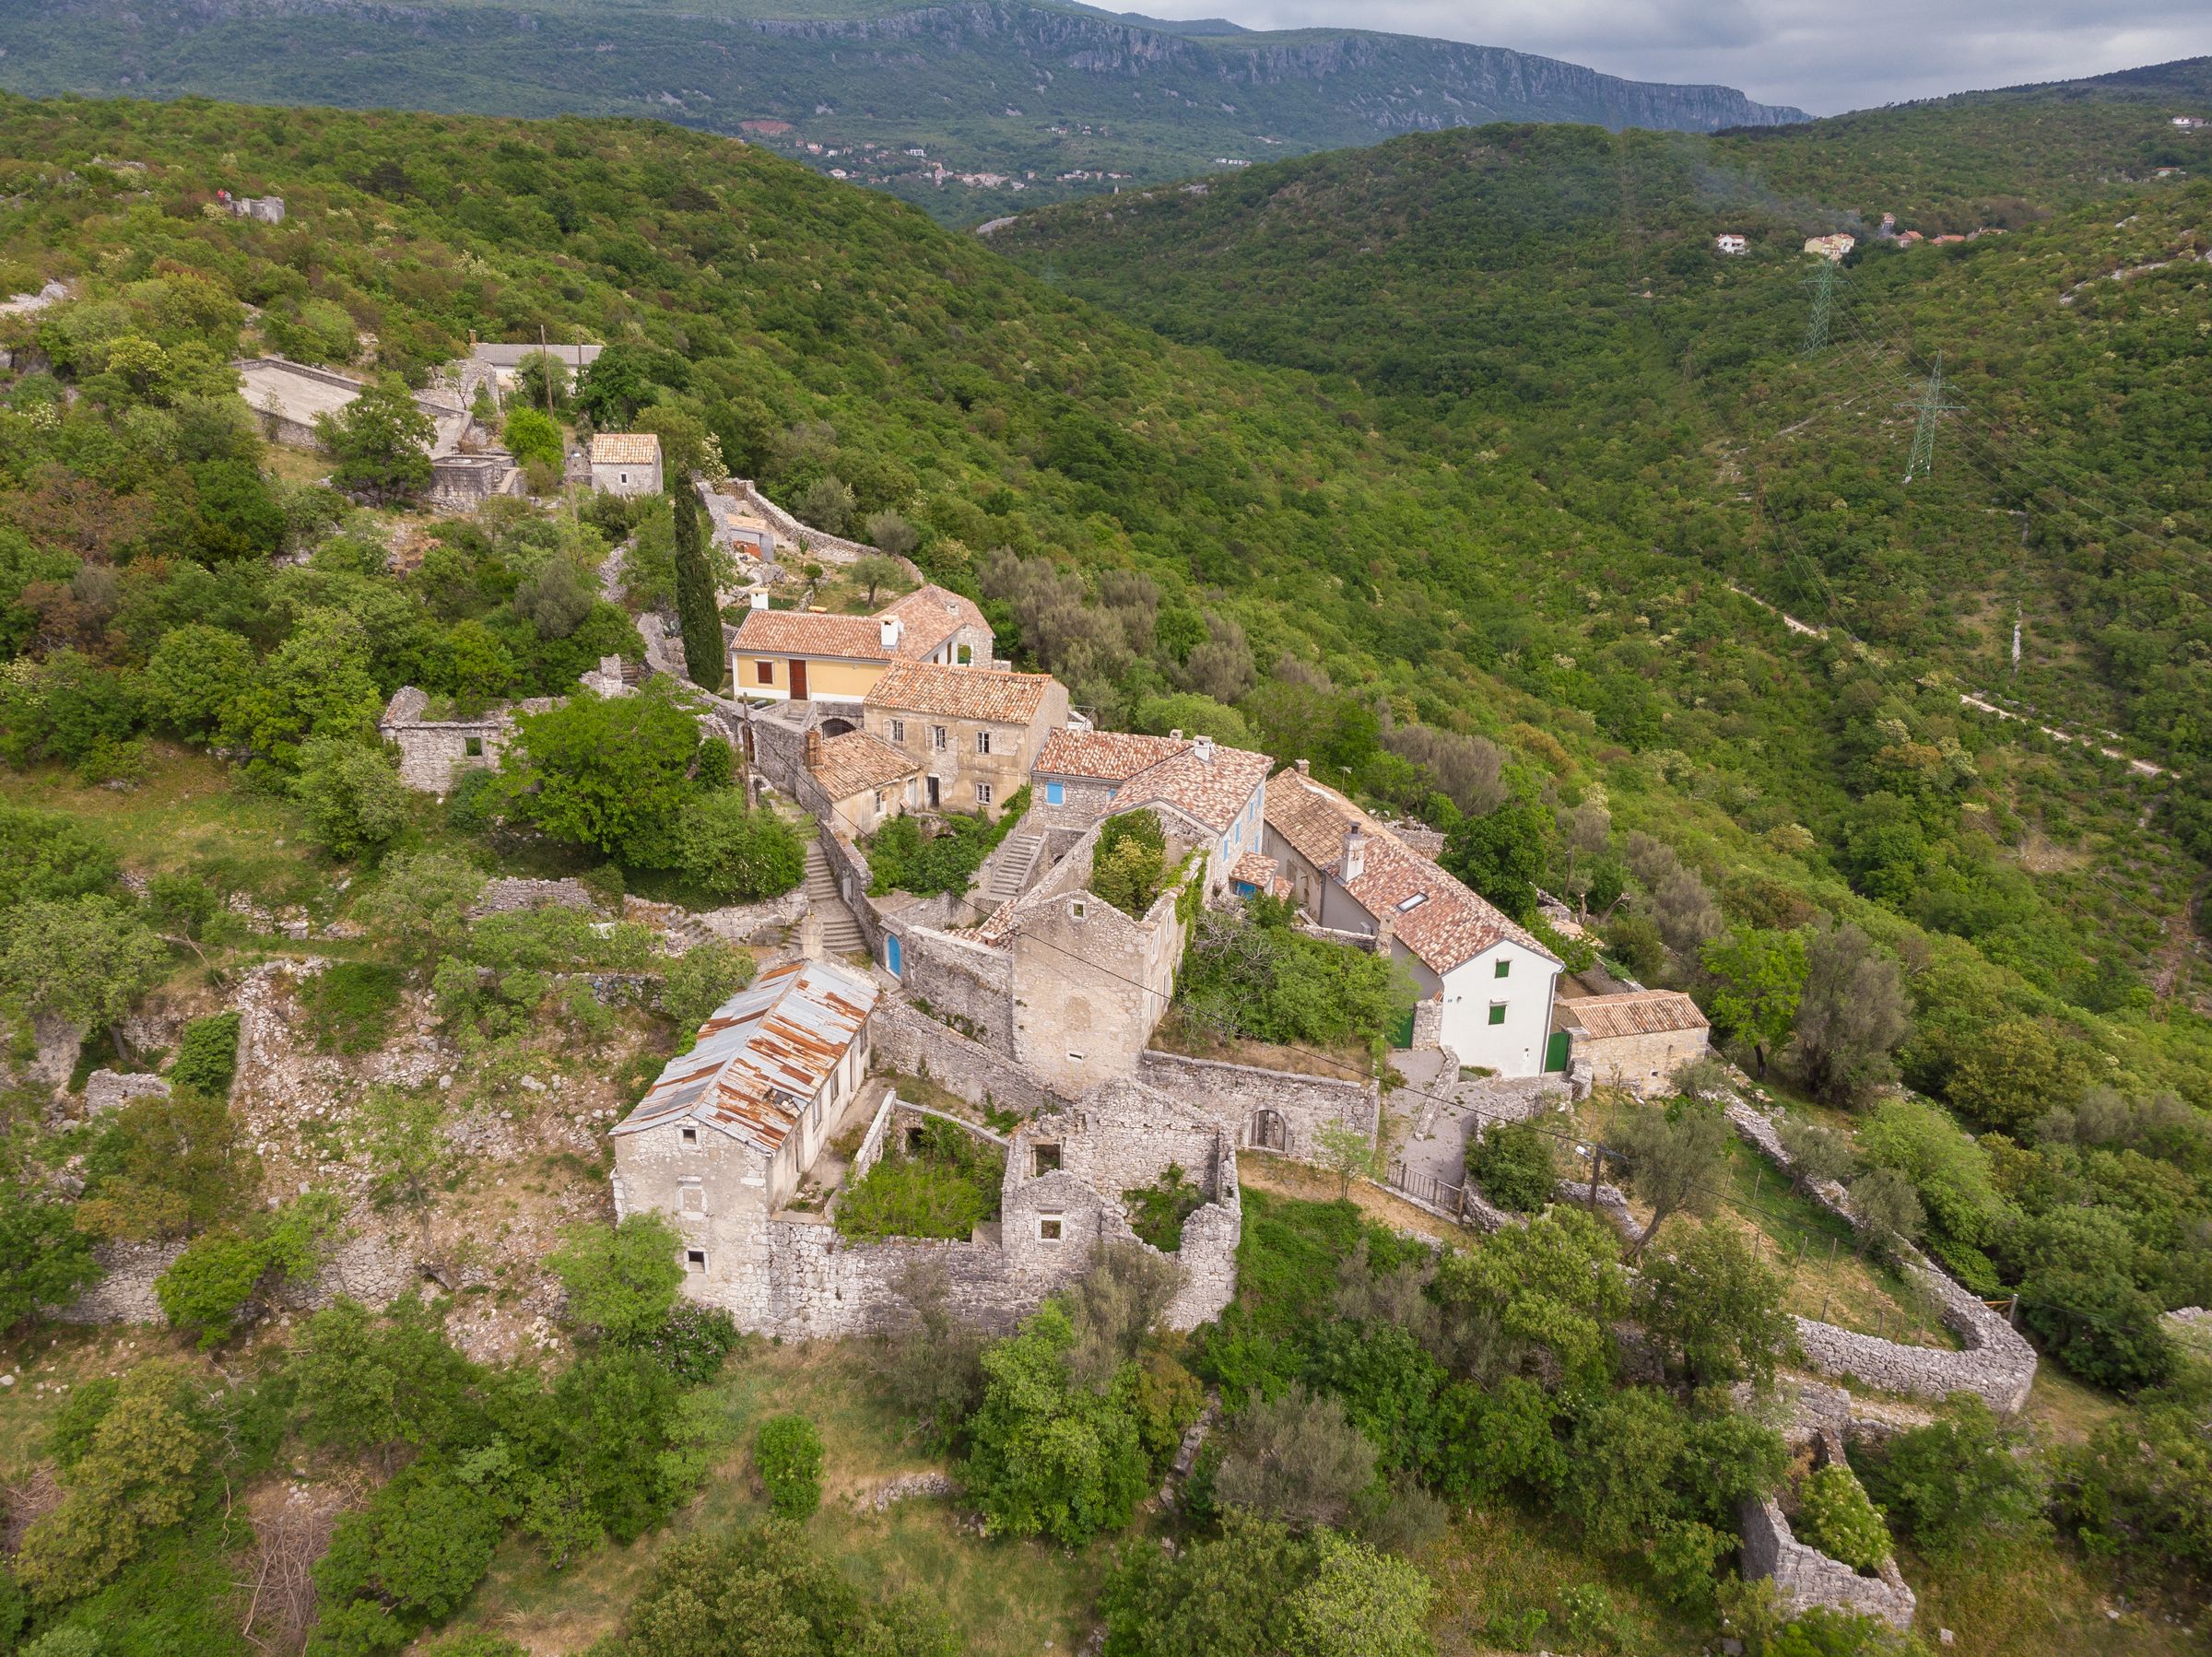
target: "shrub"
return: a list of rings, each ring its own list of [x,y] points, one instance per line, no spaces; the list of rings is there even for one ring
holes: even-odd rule
[[[916,1155],[897,1151],[886,1154],[863,1179],[847,1188],[835,1213],[835,1225],[841,1235],[860,1240],[897,1236],[966,1240],[976,1225],[997,1215],[1004,1168],[1004,1154],[949,1122],[924,1122]]]
[[[1816,1469],[1801,1482],[1793,1529],[1801,1541],[1861,1571],[1872,1571],[1894,1551],[1882,1514],[1873,1505],[1857,1477],[1848,1467],[1831,1463]]]
[[[411,795],[399,778],[394,760],[385,748],[334,737],[316,737],[301,748],[300,768],[292,788],[306,815],[311,839],[336,857],[351,861],[392,842],[407,825]]]
[[[694,946],[666,966],[660,1003],[681,1032],[692,1032],[727,999],[753,981],[759,965],[751,951],[712,940]]]
[[[191,1019],[185,1026],[169,1076],[171,1086],[216,1098],[228,1098],[235,1074],[241,1015],[234,1011]]]
[[[327,1552],[312,1570],[324,1615],[308,1650],[313,1657],[342,1657],[400,1647],[419,1628],[451,1615],[487,1570],[503,1528],[496,1498],[427,1460],[407,1467],[337,1523]]]
[[[729,1311],[679,1297],[659,1327],[634,1338],[628,1345],[655,1358],[682,1387],[700,1387],[713,1380],[741,1338]]]
[[[1171,1163],[1152,1185],[1124,1192],[1123,1199],[1131,1211],[1131,1227],[1142,1240],[1164,1253],[1178,1252],[1185,1219],[1206,1201],[1204,1191],[1187,1179],[1181,1166]]]
[[[1493,1125],[1467,1145],[1466,1172],[1488,1200],[1501,1208],[1522,1213],[1538,1212],[1551,1201],[1557,1179],[1548,1137],[1531,1122],[1511,1122]]]
[[[801,1522],[819,1508],[823,1447],[814,1426],[802,1416],[787,1414],[769,1417],[760,1424],[755,1435],[754,1462],[773,1511],[781,1518]]]
[[[228,1341],[256,1294],[271,1263],[265,1245],[253,1238],[231,1235],[208,1235],[196,1240],[155,1280],[156,1296],[172,1325],[197,1334],[203,1351]]]
[[[1230,1430],[1212,1484],[1215,1500],[1299,1529],[1318,1525],[1343,1526],[1360,1497],[1377,1479],[1377,1451],[1373,1442],[1347,1420],[1342,1404],[1334,1397],[1317,1396],[1296,1383],[1283,1397],[1252,1404]]]
[[[1958,1555],[1980,1547],[1999,1547],[2037,1529],[2043,1499],[2033,1459],[2018,1451],[2017,1440],[1979,1396],[1961,1393],[1946,1404],[1943,1419],[1905,1432],[1863,1453],[1865,1482],[1888,1516],[1921,1553],[1935,1558]]]
[[[321,1050],[357,1053],[371,1052],[382,1046],[388,1033],[391,1017],[399,1005],[405,979],[399,968],[375,962],[337,962],[300,981],[298,996],[307,1016],[307,1027]]]
[[[742,793],[725,791],[703,794],[684,806],[677,833],[679,864],[688,876],[702,889],[720,899],[747,903],[780,895],[796,887],[805,874],[805,843],[795,828],[772,811],[749,807]]]
[[[598,1331],[606,1338],[626,1344],[652,1335],[665,1324],[684,1277],[677,1252],[682,1241],[674,1228],[655,1214],[629,1215],[617,1228],[588,1224],[565,1233],[562,1248],[546,1259],[567,1290],[569,1322]]]
[[[897,889],[921,896],[967,892],[979,867],[1027,809],[1027,785],[1007,799],[995,825],[979,817],[950,813],[939,820],[935,833],[926,833],[918,819],[902,817],[893,818],[863,842],[871,870],[870,894],[878,897]]]

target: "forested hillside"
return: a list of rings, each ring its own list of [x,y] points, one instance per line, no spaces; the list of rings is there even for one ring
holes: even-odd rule
[[[1522,465],[1578,508],[1740,581],[1802,617],[1837,625],[1973,688],[2126,734],[2137,751],[2189,772],[2207,763],[2205,587],[2212,528],[2199,465],[2208,431],[2207,185],[2157,170],[2212,159],[2212,147],[2167,120],[2212,95],[2212,75],[2195,64],[2136,83],[1986,96],[1859,115],[1787,132],[1699,137],[1510,127],[1420,136],[1209,184],[1024,217],[993,242],[1078,295],[1249,360],[1296,366],[1375,398],[1399,428]],[[1828,349],[1803,353],[1813,302],[1801,238],[1841,227],[1861,243],[1841,274]],[[1941,352],[1952,400],[1934,474],[1906,485],[1914,397]],[[1872,240],[1881,212],[1927,235],[2001,229],[2005,236],[1900,250]],[[1716,255],[1721,231],[1748,235],[1747,256]],[[2025,625],[2018,672],[2010,657],[2015,614]]]
[[[1875,304],[1949,300],[1983,269],[2080,281],[2189,234],[2197,184],[2003,238],[1866,259],[1829,358],[1795,358],[1799,231],[1785,211],[1736,207],[1762,240],[1741,264],[1712,265],[1717,213],[1679,199],[1715,153],[1579,129],[1418,139],[1467,247],[1422,224],[1412,196],[1374,191],[1372,270],[1345,274],[1366,165],[1343,158],[1233,187],[1284,205],[1278,268],[1218,190],[1024,249],[1052,282],[923,215],[747,146],[647,123],[259,110],[195,100],[0,102],[0,1000],[10,1039],[0,1240],[25,1542],[0,1580],[0,1647],[35,1628],[40,1657],[232,1650],[263,1610],[256,1579],[318,1657],[394,1651],[454,1617],[442,1650],[512,1657],[507,1631],[546,1649],[722,1653],[746,1639],[756,1604],[816,1650],[1057,1650],[1104,1622],[1134,1655],[1235,1650],[1206,1631],[1220,1578],[1283,1648],[1695,1650],[1729,1630],[1806,1651],[1727,1565],[1743,1496],[1783,1476],[1778,1439],[1724,1403],[1785,1355],[1784,1255],[1828,1242],[1829,1265],[1888,1330],[1925,1320],[1880,1254],[1918,1237],[1976,1295],[2012,1304],[2046,1357],[2030,1422],[1945,1416],[1891,1475],[1911,1569],[1966,1653],[2183,1649],[2207,1568],[2203,1380],[2162,1316],[2212,1299],[2212,984],[2189,907],[2203,891],[2187,795],[2147,774],[1965,709],[1944,633],[1914,613],[1988,582],[2019,543],[1953,447],[1918,483],[1893,424],[1791,464],[1778,430],[1895,397]],[[279,452],[250,419],[229,363],[263,348],[385,379],[369,415],[401,421],[412,385],[474,337],[600,341],[565,417],[576,430],[653,429],[677,469],[720,460],[830,534],[897,530],[924,573],[979,599],[1002,648],[1066,683],[1101,726],[1175,728],[1306,763],[1377,807],[1444,831],[1447,864],[1548,935],[1571,963],[1688,988],[1882,1225],[1863,1263],[1764,1175],[1695,1097],[1634,1110],[1625,1135],[1687,1122],[1708,1159],[1634,1293],[1598,1221],[1564,1206],[1443,1266],[1338,1198],[1246,1195],[1238,1303],[1188,1343],[1147,1335],[1144,1285],[1105,1281],[985,1352],[940,1323],[883,1347],[771,1350],[678,1314],[674,1245],[603,1218],[606,1123],[751,970],[743,951],[665,955],[641,927],[557,909],[469,918],[487,876],[704,900],[688,851],[774,837],[666,691],[580,697],[440,803],[402,791],[374,731],[382,698],[411,683],[456,706],[568,688],[581,665],[639,649],[671,508],[551,493],[463,517],[425,511],[366,422]],[[1984,313],[2039,369],[2039,441],[2065,413],[2116,450],[2147,452],[2138,488],[2172,488],[2151,546],[2030,547],[2074,587],[2022,582],[2034,646],[2065,604],[2149,611],[2137,670],[2184,709],[2205,668],[2193,558],[2204,438],[2186,423],[2202,300],[2187,267],[2080,290],[2066,337]],[[1342,1464],[1326,1524],[1235,1518],[1235,1481],[1196,1487],[1171,1560],[1138,1507],[1212,1385],[1261,1480],[1272,1432],[1324,1445]],[[419,1233],[436,1314],[338,1308],[284,1322],[276,1287],[316,1270],[344,1205]],[[1189,212],[1219,226],[1212,320],[1129,236],[1174,339],[1054,284],[1112,287],[1120,232]],[[91,1243],[180,1250],[159,1279],[160,1358],[38,1322],[99,1276]],[[871,1478],[953,1463],[992,1521],[868,1506]],[[92,1064],[165,1065],[173,1097],[97,1114],[81,1098]],[[218,993],[288,1020],[300,1052],[241,1044]],[[1835,627],[1794,630],[1730,581],[1794,602],[1794,562]],[[2118,684],[2106,656],[2035,669],[2058,691]],[[1608,1333],[1631,1306],[1661,1337],[1633,1361]],[[215,195],[278,194],[282,223],[237,217]],[[1573,941],[1534,909],[1540,883],[1589,924]],[[1663,1156],[1625,1163],[1652,1213]]]
[[[0,0],[0,88],[25,93],[206,94],[250,100],[544,116],[564,113],[645,116],[729,134],[902,196],[947,222],[975,222],[1038,202],[1111,190],[1119,181],[1157,182],[1418,130],[1496,119],[1569,121],[1697,131],[1804,118],[1798,111],[1759,105],[1732,88],[1638,83],[1506,49],[1348,29],[1253,32],[1225,25],[1169,24],[1046,0],[998,0],[931,7],[868,0],[676,4],[671,0],[517,6],[500,0],[437,0],[399,12],[353,0],[254,0],[236,6]]]

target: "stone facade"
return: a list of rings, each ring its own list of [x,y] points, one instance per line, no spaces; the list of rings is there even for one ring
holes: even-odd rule
[[[995,819],[1005,804],[1028,783],[1031,767],[1047,735],[1068,722],[1067,690],[1046,676],[1005,674],[992,668],[893,668],[870,687],[862,709],[865,730],[914,761],[923,775],[924,805],[932,809],[980,813]],[[1002,717],[994,708],[1000,703],[1018,703],[1022,718]],[[1008,687],[1030,687],[1036,693],[1025,699],[1012,694]]]
[[[876,1052],[882,1064],[934,1083],[977,1106],[1010,1110],[1028,1114],[1059,1107],[1064,1101],[1006,1055],[969,1038],[891,994],[880,1002],[873,1022]]]
[[[1318,1133],[1323,1127],[1347,1126],[1373,1140],[1380,1120],[1380,1092],[1376,1084],[1223,1063],[1150,1050],[1139,1055],[1137,1077],[1200,1111],[1239,1146],[1265,1149],[1303,1160],[1319,1159]]]
[[[122,1107],[138,1097],[168,1097],[171,1091],[170,1083],[159,1075],[147,1073],[120,1073],[102,1067],[90,1073],[84,1088],[85,1111],[88,1117]]]
[[[502,706],[475,717],[435,720],[423,718],[430,700],[421,689],[406,686],[393,695],[377,724],[380,735],[397,750],[401,781],[412,789],[442,796],[450,792],[460,774],[470,770],[495,768],[504,748],[513,740],[515,730],[511,709]]]

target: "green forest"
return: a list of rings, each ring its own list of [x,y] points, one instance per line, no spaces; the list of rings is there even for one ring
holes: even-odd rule
[[[0,1591],[0,1646],[46,1657],[241,1650],[240,1628],[311,1652],[921,1652],[1072,1649],[1101,1625],[1111,1654],[1692,1651],[1727,1637],[1774,1656],[1895,1649],[1876,1628],[1781,1618],[1733,1566],[1735,1504],[1786,1482],[1835,1549],[1878,1558],[1887,1541],[1965,1652],[2188,1650],[2212,1575],[2206,1366],[2165,1312],[2212,1302],[2212,715],[2205,482],[2209,184],[2172,177],[2159,88],[1982,98],[1712,139],[1579,127],[1477,127],[1040,216],[983,240],[754,147],[665,124],[0,97],[0,292],[65,296],[0,318],[0,1001],[8,1027],[0,1258],[9,1345],[0,1446],[22,1522]],[[1106,729],[1206,731],[1443,833],[1443,864],[1587,968],[1690,991],[1816,1166],[1881,1218],[1868,1317],[1922,1317],[1882,1254],[1919,1243],[2034,1339],[2044,1361],[2025,1418],[1928,1411],[1850,1486],[1789,1468],[1773,1428],[1729,1395],[1787,1363],[1805,1199],[1733,1161],[1700,1072],[1665,1102],[1572,1124],[1617,1146],[1645,1234],[1630,1246],[1578,1208],[1430,1252],[1342,1187],[1246,1191],[1238,1301],[1187,1338],[1157,1328],[1168,1285],[1124,1255],[994,1340],[940,1314],[885,1342],[771,1346],[697,1313],[652,1221],[605,1224],[605,1125],[757,963],[724,946],[664,953],[623,895],[700,907],[789,890],[802,851],[666,688],[525,714],[515,749],[441,802],[401,789],[374,720],[404,684],[456,709],[567,691],[682,580],[684,525],[655,502],[503,500],[467,519],[425,510],[402,395],[477,340],[530,339],[606,344],[560,416],[571,430],[654,429],[677,464],[724,464],[832,534],[896,521],[925,576],[977,599],[1018,666],[1052,670]],[[377,381],[317,455],[265,443],[229,365],[266,350]],[[339,1243],[352,1212],[422,1234],[434,1303],[279,1311]],[[1322,970],[1288,933],[1185,973],[1193,1005],[1268,972],[1285,1005],[1253,1037],[1382,1041],[1289,1004]],[[248,1118],[238,998],[299,1006],[309,1110]],[[996,1189],[924,1157],[885,1163],[870,1226],[973,1224]],[[154,1322],[114,1334],[53,1322],[117,1249],[171,1248]],[[1808,352],[1806,234],[1856,222],[1827,344]],[[470,917],[488,878],[571,876],[600,907]],[[53,1111],[101,1065],[162,1071],[171,1089],[95,1118]],[[1950,402],[1932,471],[1904,485],[1910,397],[1940,354]],[[1513,1208],[1542,1206],[1547,1145],[1524,1136],[1471,1171]],[[867,1506],[880,1477],[956,1469],[982,1534],[940,1501]],[[1210,1389],[1226,1421],[1169,1512],[1152,1500]],[[1908,228],[2006,234],[1900,251],[1863,234],[1882,210]],[[2148,770],[2041,733],[2035,721],[2101,731]],[[282,224],[235,217],[216,193],[284,197]],[[910,887],[967,876],[900,842]],[[1577,916],[1577,942],[1535,912],[1540,887]],[[2000,722],[1962,692],[2035,710]]]

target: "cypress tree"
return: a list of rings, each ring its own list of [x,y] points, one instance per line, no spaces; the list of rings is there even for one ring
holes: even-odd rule
[[[704,513],[689,479],[677,479],[670,484],[675,535],[676,596],[688,674],[695,683],[710,690],[720,690],[725,669],[721,617],[716,599]]]

